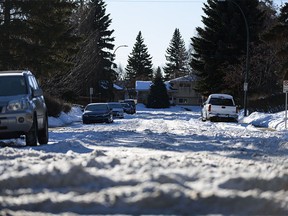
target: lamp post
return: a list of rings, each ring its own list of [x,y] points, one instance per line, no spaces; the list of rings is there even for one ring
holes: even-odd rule
[[[247,101],[248,83],[249,65],[249,29],[247,20],[245,15],[242,9],[239,5],[238,3],[237,3],[233,0],[218,0],[218,2],[224,2],[229,1],[235,5],[240,11],[243,17],[245,23],[246,31],[246,69],[244,79],[244,112],[244,116],[247,116]]]
[[[117,47],[116,48],[113,53],[113,57],[114,56],[117,50],[122,47],[128,47],[128,45],[121,45]]]
[[[111,59],[111,63],[113,61],[112,58],[114,57],[117,50],[122,47],[128,47],[128,45],[118,45],[120,46],[116,47],[113,53]],[[111,65],[111,69],[113,69],[115,64],[113,62]]]

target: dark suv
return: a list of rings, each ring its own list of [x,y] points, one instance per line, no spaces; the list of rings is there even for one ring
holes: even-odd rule
[[[47,110],[42,91],[33,75],[30,71],[0,71],[0,139],[5,139],[18,138],[22,135],[25,135],[26,141],[26,145],[31,146],[36,146],[38,141],[41,144],[48,144],[48,119]]]
[[[132,108],[131,113],[132,114],[136,113],[136,104],[134,99],[125,99],[124,102],[125,103],[129,104]]]

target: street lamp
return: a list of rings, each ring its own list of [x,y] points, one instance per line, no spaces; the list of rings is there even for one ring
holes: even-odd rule
[[[247,20],[245,15],[241,7],[240,7],[238,3],[237,3],[233,0],[218,0],[218,2],[224,2],[229,1],[235,5],[240,11],[243,17],[245,23],[246,31],[246,38],[247,36],[246,43],[246,70],[244,78],[244,116],[247,116],[247,101],[248,83],[249,65],[249,29]]]
[[[111,61],[113,61],[112,58],[114,57],[117,50],[122,47],[128,47],[128,45],[121,45],[117,47],[116,48],[113,53],[111,59]],[[111,68],[112,70],[115,64],[113,62],[111,65]]]
[[[117,50],[122,47],[128,47],[128,45],[121,45],[117,47],[116,48],[113,53],[113,57],[114,56]]]

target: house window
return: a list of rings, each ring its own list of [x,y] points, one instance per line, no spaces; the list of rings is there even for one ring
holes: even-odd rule
[[[187,104],[188,103],[188,99],[184,98],[179,98],[179,103],[182,104]]]

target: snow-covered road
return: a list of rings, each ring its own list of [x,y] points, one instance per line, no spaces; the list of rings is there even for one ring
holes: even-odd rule
[[[200,121],[199,107],[189,111],[176,107],[166,110],[148,110],[141,106],[136,115],[127,115],[123,120],[115,120],[113,124],[103,124],[83,125],[79,122],[66,127],[50,128],[50,141],[48,145],[33,147],[23,147],[23,140],[17,140],[0,148],[0,214],[32,215],[47,214],[137,214],[245,214],[288,214],[288,151],[287,132],[257,128],[251,125],[219,122],[215,123]]]

